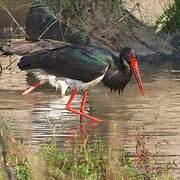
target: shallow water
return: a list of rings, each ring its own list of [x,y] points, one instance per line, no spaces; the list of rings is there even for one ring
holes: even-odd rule
[[[79,117],[68,112],[64,108],[69,96],[62,96],[53,89],[47,88],[38,89],[28,96],[22,96],[21,94],[28,86],[26,79],[26,73],[18,70],[15,62],[11,67],[11,69],[7,68],[0,76],[0,113],[4,119],[8,121],[12,127],[17,129],[18,133],[20,129],[26,138],[27,146],[32,153],[37,152],[40,147],[46,139],[56,135],[60,147],[66,147],[67,142],[76,134],[80,135],[84,133],[91,135],[95,134],[104,138],[107,144],[115,148],[125,147],[134,152],[134,144],[137,133],[137,129],[143,125],[145,128],[145,135],[151,137],[148,145],[153,152],[156,143],[161,142],[159,157],[166,155],[165,160],[169,157],[169,160],[175,160],[175,162],[180,168],[180,61],[172,59],[170,60],[161,60],[155,59],[151,61],[141,61],[140,65],[145,88],[145,97],[141,96],[133,78],[125,89],[123,96],[117,94],[111,93],[101,85],[90,90],[86,108],[86,112],[105,121],[101,123],[92,123],[88,120],[84,120],[83,127],[80,128]],[[1,18],[0,29],[2,29],[0,33],[1,38],[8,38],[9,34],[7,33],[5,25],[7,20],[7,16],[4,12],[0,11]],[[81,101],[81,95],[78,95],[73,104],[74,107],[79,108]],[[10,62],[7,58],[0,59],[3,67],[7,67]],[[26,16],[17,15],[18,22]],[[176,173],[180,175],[179,168]],[[11,22],[8,17],[9,24]],[[20,23],[23,24],[24,20]]]
[[[80,129],[79,117],[68,112],[64,108],[69,96],[62,96],[53,89],[45,88],[36,90],[31,94],[27,96],[20,95],[28,86],[26,79],[26,73],[18,70],[14,63],[11,70],[4,70],[0,78],[0,113],[13,127],[20,128],[27,139],[27,146],[31,147],[31,151],[36,152],[42,143],[50,137],[56,136],[60,147],[65,147],[68,140],[72,137],[74,133],[79,134],[83,133],[99,135],[105,139],[108,144],[115,148],[118,148],[123,146],[128,147],[130,151],[134,151],[134,140],[137,133],[137,128],[143,125],[147,136],[151,136],[151,143],[148,144],[153,149],[157,141],[162,143],[160,156],[167,155],[172,160],[179,164],[180,160],[180,61],[170,60],[160,61],[156,59],[152,62],[146,61],[141,61],[141,70],[145,88],[145,97],[141,96],[133,78],[125,89],[123,96],[113,93],[110,94],[101,84],[90,90],[87,102],[86,112],[105,121],[101,123],[95,123],[85,120],[82,127]],[[74,107],[79,108],[81,101],[81,95],[78,95],[73,104]],[[9,63],[9,59],[2,59],[3,68]]]

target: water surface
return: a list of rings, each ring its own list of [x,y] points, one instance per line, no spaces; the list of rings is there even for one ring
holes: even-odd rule
[[[108,144],[114,147],[120,147],[125,146],[133,151],[135,137],[137,133],[136,129],[142,125],[145,127],[146,135],[150,135],[154,144],[165,140],[168,143],[163,143],[161,149],[161,155],[168,155],[171,159],[175,159],[179,164],[180,157],[180,61],[166,60],[159,62],[157,59],[152,62],[146,61],[141,61],[141,70],[145,88],[145,97],[141,96],[133,78],[125,89],[124,94],[121,96],[115,93],[110,93],[103,85],[99,85],[89,91],[86,109],[87,113],[104,120],[104,122],[95,124],[87,120],[84,121],[83,131],[89,134],[96,134],[104,138]],[[36,151],[47,138],[52,137],[53,133],[57,137],[60,147],[64,147],[67,141],[75,132],[81,134],[79,117],[70,113],[64,109],[69,96],[62,96],[53,89],[47,88],[39,89],[27,96],[20,95],[28,86],[26,79],[26,73],[18,70],[14,63],[11,70],[4,70],[0,78],[0,113],[13,127],[20,128],[27,138],[27,143],[32,151]],[[74,108],[79,108],[81,101],[81,95],[78,95],[73,104]],[[9,63],[8,59],[2,59],[3,68]]]

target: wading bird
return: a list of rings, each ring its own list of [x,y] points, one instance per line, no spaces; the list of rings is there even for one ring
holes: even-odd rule
[[[132,74],[134,75],[141,93],[144,96],[144,89],[140,75],[137,59],[133,49],[126,47],[120,52],[119,56],[115,55],[111,50],[104,48],[91,45],[84,46],[73,45],[69,45],[51,50],[45,50],[33,53],[27,56],[23,56],[17,66],[22,70],[32,70],[33,72],[40,80],[39,82],[28,89],[22,94],[27,94],[41,84],[48,81],[51,85],[61,89],[63,95],[68,89],[72,92],[69,100],[66,105],[66,109],[80,116],[80,123],[84,117],[95,121],[99,121],[99,119],[89,115],[84,112],[87,93],[89,88],[101,82],[108,88],[115,91],[121,92],[129,81]],[[80,110],[77,110],[71,107],[72,102],[79,89],[84,89]]]

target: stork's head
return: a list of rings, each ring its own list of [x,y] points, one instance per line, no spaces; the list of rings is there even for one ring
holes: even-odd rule
[[[120,56],[120,60],[122,60],[125,65],[128,66],[129,66],[129,67],[135,78],[137,82],[139,88],[142,95],[144,96],[144,88],[141,78],[138,64],[138,60],[135,53],[133,49],[128,47],[126,47],[121,51]]]

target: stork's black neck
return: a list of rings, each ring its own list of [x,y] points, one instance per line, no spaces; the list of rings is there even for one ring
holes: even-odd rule
[[[116,67],[110,65],[110,66],[104,77],[102,81],[103,81],[104,85],[114,91],[123,92],[123,90],[128,82],[129,82],[132,73],[131,72],[130,65],[124,60],[117,56],[113,55],[113,60]]]

